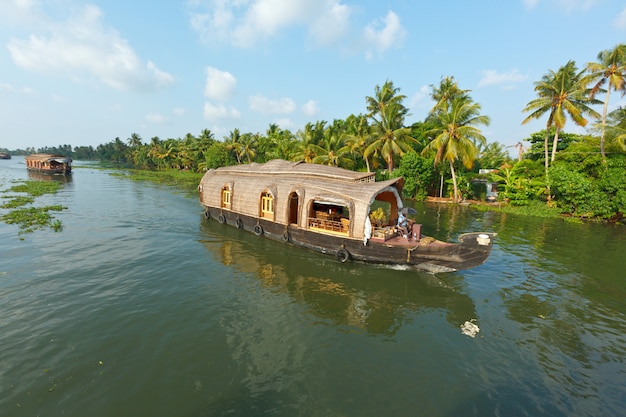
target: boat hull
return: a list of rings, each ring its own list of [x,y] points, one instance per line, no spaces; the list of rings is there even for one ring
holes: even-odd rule
[[[210,220],[236,227],[253,233],[258,236],[309,249],[317,252],[334,256],[340,262],[353,261],[380,264],[405,266],[431,272],[449,272],[472,268],[483,264],[489,256],[495,235],[494,233],[467,233],[459,237],[459,243],[449,243],[427,238],[423,238],[417,241],[403,239],[399,237],[393,242],[385,242],[370,238],[365,245],[361,239],[303,229],[294,224],[281,224],[261,218],[256,218],[223,209],[205,206],[205,217]]]
[[[41,173],[45,174],[58,175],[64,175],[71,174],[71,168],[65,169],[52,169],[36,168],[32,168],[28,167],[27,170],[30,172]]]

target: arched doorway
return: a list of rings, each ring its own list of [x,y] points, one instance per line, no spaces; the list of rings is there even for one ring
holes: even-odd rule
[[[288,216],[289,218],[288,224],[294,224],[298,225],[298,215],[299,199],[298,195],[295,191],[290,193],[289,198]]]

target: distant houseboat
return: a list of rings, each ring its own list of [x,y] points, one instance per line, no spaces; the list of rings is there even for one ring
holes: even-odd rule
[[[461,234],[458,243],[449,243],[421,235],[421,224],[411,224],[408,231],[400,231],[396,224],[399,213],[405,211],[400,194],[404,181],[401,177],[376,183],[374,173],[355,172],[334,167],[281,160],[273,160],[264,164],[252,164],[218,168],[207,171],[198,186],[200,201],[205,211],[205,217],[266,237],[334,256],[342,263],[351,260],[371,263],[403,265],[433,272],[447,272],[471,268],[483,264],[490,254],[495,233],[477,232]],[[385,218],[372,218],[371,212],[385,212]]]
[[[29,171],[56,174],[71,174],[71,165],[72,159],[63,155],[53,154],[33,154],[25,157],[26,166]]]
[[[8,153],[6,153],[0,152],[0,159],[11,159],[11,155]]]

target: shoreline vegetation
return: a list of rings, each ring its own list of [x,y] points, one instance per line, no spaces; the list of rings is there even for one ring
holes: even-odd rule
[[[68,145],[10,151],[14,156],[35,153],[60,153],[78,160],[99,160],[104,163],[132,168],[128,175],[137,180],[152,179],[146,172],[168,172],[160,181],[191,188],[185,173],[201,174],[211,168],[279,159],[335,166],[356,171],[375,172],[378,180],[404,176],[403,198],[420,201],[436,197],[483,210],[497,210],[529,215],[624,223],[626,210],[626,107],[619,106],[609,112],[611,92],[626,94],[626,44],[619,44],[598,54],[597,61],[588,63],[581,69],[571,60],[557,70],[550,70],[534,84],[535,97],[520,111],[527,114],[521,125],[533,120],[546,120],[545,128],[509,147],[497,142],[488,143],[480,128],[491,122],[471,96],[471,90],[462,89],[452,75],[443,77],[437,85],[431,85],[430,96],[434,105],[424,120],[405,124],[409,109],[403,104],[407,97],[390,80],[375,86],[373,96],[365,96],[365,112],[328,122],[323,120],[307,124],[295,133],[271,123],[265,133],[242,132],[236,128],[220,140],[208,129],[202,130],[198,136],[188,133],[182,138],[161,139],[157,135],[146,142],[135,132],[125,142],[118,137],[97,147]],[[565,130],[567,121],[586,130],[585,134],[570,133]],[[496,199],[497,205],[487,202]]]

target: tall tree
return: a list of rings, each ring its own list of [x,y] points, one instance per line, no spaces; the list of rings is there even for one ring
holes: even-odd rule
[[[458,87],[458,85],[453,76],[445,76],[440,82],[439,86],[432,85],[430,86],[432,91],[431,96],[435,104],[430,111],[431,114],[436,114],[440,108],[445,110],[445,105],[449,103],[454,99],[458,97],[470,98],[468,94],[471,90],[463,90]]]
[[[586,87],[586,80],[583,76],[583,71],[578,71],[574,61],[570,61],[556,72],[550,70],[548,74],[544,75],[541,80],[535,83],[535,87],[538,97],[527,104],[523,111],[531,114],[521,123],[524,124],[534,119],[539,119],[548,112],[546,128],[545,150],[546,156],[546,173],[548,168],[548,132],[551,127],[555,128],[550,161],[554,163],[560,131],[564,128],[568,114],[576,124],[583,127],[587,125],[587,119],[583,116],[588,115],[599,119],[599,114],[589,106],[593,104],[602,103],[589,97],[589,91]]]
[[[368,117],[372,119],[372,129],[373,141],[366,149],[363,156],[366,158],[378,152],[385,160],[389,173],[393,172],[395,155],[403,156],[405,152],[412,151],[411,144],[418,142],[410,135],[411,129],[404,127],[404,119],[409,110],[401,103],[407,97],[398,93],[400,88],[396,88],[391,81],[386,81],[382,87],[376,85],[374,97],[366,97]]]
[[[355,159],[359,157],[363,159],[366,165],[367,172],[371,172],[369,158],[365,156],[365,150],[372,140],[371,130],[367,120],[367,116],[363,115],[356,116],[350,115],[346,120],[346,128],[344,134],[344,141],[349,150],[355,157]]]
[[[243,147],[242,136],[238,128],[236,128],[230,132],[228,137],[225,138],[225,146],[228,151],[233,153],[236,157],[238,164],[241,164],[241,151]]]
[[[479,152],[478,144],[486,145],[486,140],[476,125],[489,125],[489,117],[480,114],[481,106],[473,101],[466,95],[459,95],[451,100],[436,107],[436,115],[432,121],[436,126],[427,133],[433,139],[423,150],[423,154],[435,152],[435,166],[444,161],[448,161],[450,167],[453,182],[455,203],[460,201],[454,165],[455,160],[461,160],[464,166],[471,168]]]
[[[312,147],[316,155],[313,159],[313,163],[334,166],[350,167],[353,161],[347,157],[350,149],[344,145],[340,124],[334,123],[325,129],[323,138],[319,144]]]
[[[593,99],[598,92],[606,91],[601,123],[600,150],[603,160],[606,160],[605,147],[605,136],[608,107],[611,91],[621,92],[622,98],[626,93],[626,44],[619,44],[612,49],[602,51],[597,55],[598,62],[591,62],[587,64],[588,77],[591,83],[595,83],[591,89],[590,97]],[[606,90],[601,87],[608,83]]]

